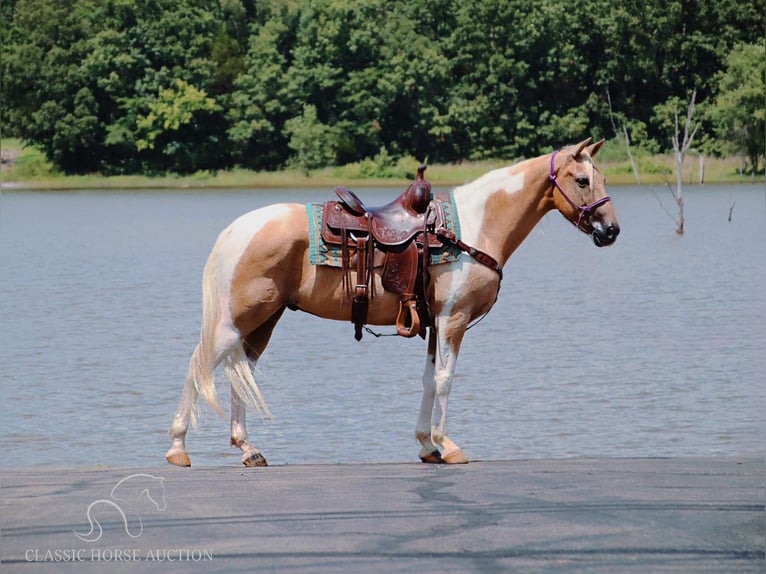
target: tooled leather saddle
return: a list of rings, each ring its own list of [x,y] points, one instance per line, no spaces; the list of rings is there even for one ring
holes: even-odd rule
[[[354,325],[356,340],[361,340],[363,327],[366,325],[370,298],[374,296],[373,269],[380,268],[383,289],[399,296],[399,309],[396,321],[396,333],[404,337],[425,336],[426,327],[431,323],[427,294],[430,277],[428,269],[430,262],[429,250],[442,248],[447,244],[468,253],[479,262],[494,269],[502,276],[502,268],[492,257],[465,244],[447,228],[444,204],[447,198],[433,196],[430,183],[423,177],[427,166],[421,165],[412,184],[392,202],[380,207],[369,207],[352,191],[343,185],[334,189],[339,201],[328,201],[323,204],[321,238],[328,245],[340,248],[344,291],[351,300],[351,320]],[[351,269],[356,269],[356,284],[351,286]]]
[[[369,300],[374,294],[373,270],[377,267],[381,267],[381,279],[384,290],[397,294],[400,302],[396,323],[397,334],[405,337],[424,336],[429,319],[427,298],[429,247],[439,247],[443,244],[434,231],[444,226],[445,216],[440,202],[433,201],[430,183],[423,177],[427,166],[420,165],[415,181],[395,200],[381,207],[367,207],[352,190],[342,186],[334,189],[340,201],[328,201],[323,206],[322,239],[326,244],[340,246],[345,290],[351,300],[351,313],[357,341],[362,338],[362,328],[366,324]],[[351,268],[356,269],[356,284],[351,286]]]

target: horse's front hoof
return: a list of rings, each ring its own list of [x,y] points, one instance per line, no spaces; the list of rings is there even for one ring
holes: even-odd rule
[[[426,455],[422,455],[419,457],[423,463],[432,464],[444,464],[445,462],[438,450],[436,450]]]
[[[248,467],[262,467],[269,466],[265,458],[262,454],[258,453],[254,453],[242,460],[243,464]]]
[[[469,462],[468,459],[461,450],[457,450],[443,457],[443,461],[447,464],[466,464]]]
[[[166,455],[166,458],[169,463],[177,466],[186,467],[191,467],[191,462],[189,457],[186,452],[179,452],[175,453]]]

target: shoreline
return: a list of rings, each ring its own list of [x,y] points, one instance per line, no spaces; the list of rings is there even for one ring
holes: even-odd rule
[[[355,188],[395,188],[404,190],[411,182],[417,167],[414,162],[409,177],[381,177],[362,173],[358,164],[321,168],[308,173],[294,169],[265,172],[236,169],[215,172],[205,171],[187,175],[168,174],[159,176],[127,175],[104,176],[100,174],[66,175],[56,174],[38,151],[2,142],[4,155],[0,174],[0,191],[134,190],[175,189],[179,190],[323,188],[331,189],[339,185]],[[629,162],[625,159],[599,158],[597,163],[607,179],[607,186],[630,186],[675,185],[674,158],[666,153],[638,158],[641,183],[637,182]],[[700,184],[699,163],[697,157],[688,157],[683,170],[684,185],[729,184],[762,184],[766,182],[764,174],[753,176],[740,173],[741,163],[739,157],[719,158],[705,158],[704,182]],[[434,187],[455,187],[472,181],[494,169],[512,165],[516,160],[493,159],[429,165],[426,177]]]
[[[612,464],[617,466],[641,462],[651,465],[664,465],[676,462],[711,463],[723,463],[738,466],[759,463],[763,466],[764,474],[762,481],[766,489],[766,452],[762,453],[754,452],[735,454],[622,456],[598,455],[488,459],[471,458],[465,465],[427,464],[419,460],[394,461],[277,463],[262,467],[247,467],[236,462],[237,456],[233,457],[229,463],[215,464],[194,464],[190,467],[179,467],[164,460],[164,456],[160,456],[154,461],[145,465],[105,465],[59,466],[43,465],[17,466],[0,466],[0,478],[40,473],[69,473],[73,474],[102,473],[161,472],[166,469],[175,472],[191,472],[236,471],[247,473],[269,472],[275,469],[337,469],[362,467],[389,468],[401,467],[432,468],[465,468],[475,465],[532,465],[549,466],[573,464],[578,465],[590,462],[601,464]],[[766,513],[766,491],[764,490],[764,510]],[[5,484],[0,481],[0,491]]]
[[[651,467],[660,467],[677,464],[714,465],[724,464],[734,468],[759,464],[764,471],[760,481],[763,487],[764,509],[764,521],[766,518],[766,454],[762,453],[738,454],[632,456],[605,456],[596,455],[561,457],[490,459],[471,459],[465,464],[426,464],[421,461],[343,462],[271,463],[264,467],[247,467],[236,462],[237,457],[233,457],[230,462],[219,464],[193,464],[189,467],[180,467],[163,460],[162,456],[146,465],[102,465],[62,466],[40,465],[0,467],[0,493],[6,485],[7,478],[18,479],[50,474],[82,477],[88,475],[103,476],[147,472],[160,474],[210,472],[232,473],[244,475],[275,472],[280,469],[287,472],[329,472],[335,468],[341,474],[356,468],[374,468],[379,470],[408,468],[431,469],[454,469],[478,466],[519,467],[532,467],[551,468],[592,464],[619,467],[639,464]]]
[[[405,179],[379,179],[375,178],[363,179],[331,179],[327,178],[315,179],[293,179],[287,180],[267,178],[263,180],[242,182],[214,181],[199,182],[164,180],[166,179],[130,182],[112,181],[107,177],[86,181],[76,181],[79,176],[72,176],[75,181],[46,180],[6,181],[0,182],[0,191],[19,192],[115,191],[154,191],[175,190],[179,192],[192,191],[283,189],[326,189],[330,190],[339,185],[344,185],[353,189],[394,189],[405,190],[412,181]],[[685,182],[683,188],[727,185],[738,186],[766,185],[766,179],[759,177],[752,179],[732,179],[708,180],[702,183]],[[613,181],[617,178],[609,178],[607,188],[622,187],[634,187],[649,188],[659,186],[666,188],[665,180],[642,180],[641,184],[629,181]],[[433,178],[429,180],[434,188],[453,188],[467,183],[473,180],[460,181]]]

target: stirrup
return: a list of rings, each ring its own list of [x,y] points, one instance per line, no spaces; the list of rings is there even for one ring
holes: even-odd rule
[[[400,301],[400,306],[396,322],[397,334],[404,337],[409,338],[413,337],[419,334],[420,330],[420,320],[417,308],[417,301],[414,299],[404,301]],[[407,327],[407,318],[410,324]]]

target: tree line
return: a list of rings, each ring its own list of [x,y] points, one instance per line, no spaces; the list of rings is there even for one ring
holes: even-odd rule
[[[764,152],[764,10],[760,4],[730,0],[313,0],[4,0],[0,6],[0,39],[2,43],[0,116],[4,133],[38,146],[64,173],[182,173],[233,168],[276,169],[292,164],[307,169],[374,158],[392,159],[406,155],[437,163],[469,159],[530,157],[589,135],[610,138],[625,130],[634,145],[657,153],[669,148],[673,117],[695,89],[702,126],[698,140],[707,154],[743,154],[756,171]]]

